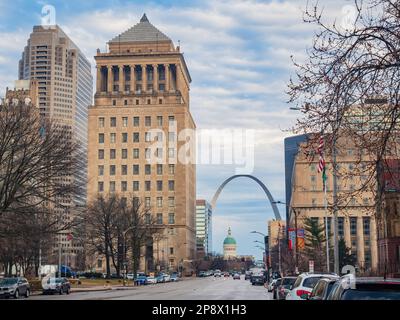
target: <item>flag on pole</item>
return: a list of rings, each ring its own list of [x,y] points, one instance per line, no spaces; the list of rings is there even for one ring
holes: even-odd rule
[[[323,174],[322,175],[324,189],[325,191],[327,177],[326,174],[326,164],[324,156],[324,151],[325,143],[324,138],[325,137],[321,136],[319,142],[318,150],[319,158],[318,172]]]
[[[73,239],[73,235],[72,234],[68,234],[66,238],[67,240],[68,241],[74,240]]]

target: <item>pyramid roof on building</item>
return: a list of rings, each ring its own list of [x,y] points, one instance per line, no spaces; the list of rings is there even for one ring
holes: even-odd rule
[[[150,23],[145,13],[139,23],[129,29],[118,36],[112,39],[109,43],[130,42],[149,42],[166,41],[170,41],[172,40]]]

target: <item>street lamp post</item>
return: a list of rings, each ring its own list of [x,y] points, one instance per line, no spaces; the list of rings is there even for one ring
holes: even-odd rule
[[[260,232],[256,231],[252,231],[251,233],[262,235],[264,238],[264,248],[266,259],[266,264],[265,262],[267,274],[267,282],[269,283],[270,278],[270,274],[269,257],[269,249],[268,236]]]

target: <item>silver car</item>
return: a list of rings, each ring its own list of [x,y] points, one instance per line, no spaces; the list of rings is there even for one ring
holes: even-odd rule
[[[0,297],[8,298],[13,296],[16,300],[17,299],[21,296],[25,296],[27,299],[30,295],[30,287],[29,283],[26,278],[21,277],[18,277],[14,278],[5,278],[0,280]]]

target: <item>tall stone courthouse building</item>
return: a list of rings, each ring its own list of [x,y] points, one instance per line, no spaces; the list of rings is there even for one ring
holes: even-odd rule
[[[189,95],[191,78],[183,55],[170,39],[149,22],[145,14],[139,23],[108,42],[108,52],[104,53],[98,50],[95,58],[97,66],[97,82],[94,106],[90,107],[88,129],[89,142],[88,153],[88,200],[89,204],[100,195],[116,194],[127,199],[138,198],[143,205],[150,209],[151,215],[160,231],[157,236],[149,239],[143,249],[140,269],[146,271],[157,270],[161,264],[174,271],[195,257],[196,168],[193,161],[179,161],[178,156],[184,150],[188,140],[180,136],[181,131],[195,130],[195,124],[189,109]],[[101,269],[101,257],[97,262],[97,268]]]

